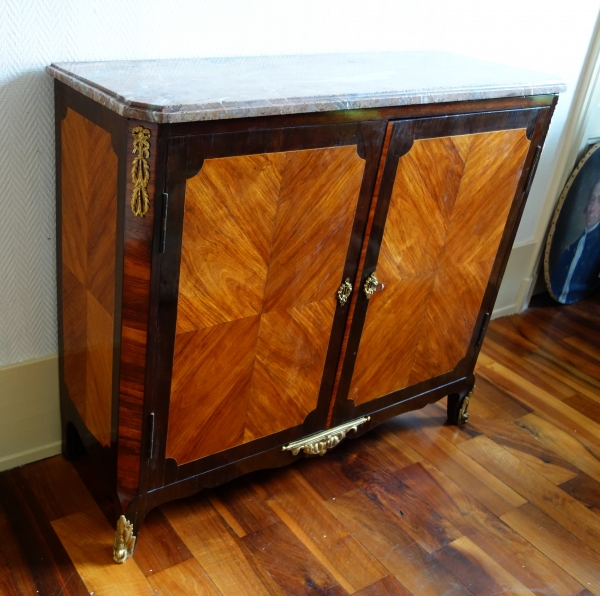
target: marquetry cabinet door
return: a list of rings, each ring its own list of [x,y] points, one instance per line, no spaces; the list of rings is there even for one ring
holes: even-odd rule
[[[518,218],[526,175],[523,171],[535,150],[530,139],[542,109],[526,109],[513,111],[398,121],[392,124],[387,155],[360,282],[337,393],[333,424],[384,408],[463,377],[472,372],[479,335],[486,323],[497,291],[498,276]],[[372,294],[368,298],[363,286],[369,287],[370,277]]]
[[[154,447],[167,470],[158,476],[168,482],[202,472],[325,428],[334,378],[348,312],[348,302],[338,296],[339,287],[355,276],[386,123],[370,122],[174,137],[169,140],[167,177],[168,213],[160,276],[158,364],[156,372],[157,415]]]

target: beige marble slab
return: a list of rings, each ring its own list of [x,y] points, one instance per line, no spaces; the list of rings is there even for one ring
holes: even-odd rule
[[[125,117],[161,123],[170,123],[394,106],[558,93],[565,90],[564,84],[554,76],[441,52],[402,52],[217,58],[131,61],[60,63],[47,66],[47,72],[69,86]]]

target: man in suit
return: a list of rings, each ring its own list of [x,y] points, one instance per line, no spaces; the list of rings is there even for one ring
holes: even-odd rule
[[[551,283],[553,292],[560,302],[568,304],[578,301],[590,293],[599,282],[600,266],[600,179],[593,186],[583,211],[585,217],[584,230],[580,237],[562,252],[557,269],[553,273]]]

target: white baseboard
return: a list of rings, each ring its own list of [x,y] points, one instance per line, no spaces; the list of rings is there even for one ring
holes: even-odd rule
[[[531,273],[532,269],[532,264],[535,258],[537,249],[537,243],[533,241],[514,246],[511,252],[504,276],[492,314],[492,319],[510,315],[522,310],[522,305],[523,299],[532,281]]]
[[[54,354],[43,358],[31,360],[11,365],[0,367],[0,471],[8,469],[58,454],[61,450],[58,369],[58,355]]]

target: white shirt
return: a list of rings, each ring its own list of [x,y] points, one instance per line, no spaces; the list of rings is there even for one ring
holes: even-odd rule
[[[579,241],[567,275],[566,280],[559,298],[559,302],[566,303],[568,294],[570,289],[570,283],[584,248],[586,238],[588,233],[596,229],[600,223],[600,221],[589,229],[585,229],[583,234]]]

